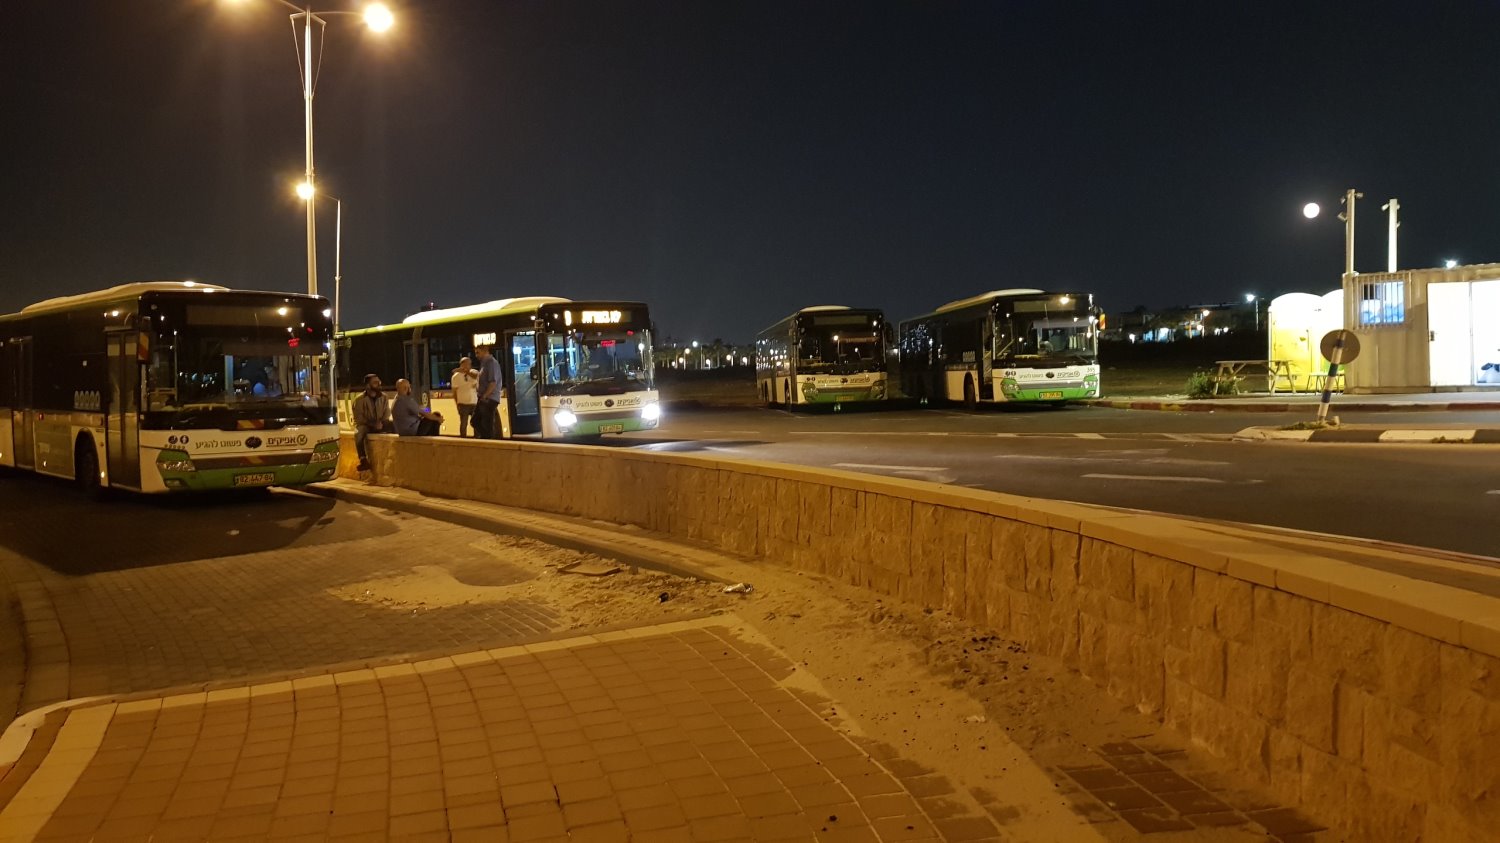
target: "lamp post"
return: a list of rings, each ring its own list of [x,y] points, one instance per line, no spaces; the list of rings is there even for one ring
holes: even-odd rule
[[[326,29],[326,17],[337,15],[356,15],[362,17],[367,27],[376,33],[384,33],[394,24],[394,17],[388,8],[380,3],[371,3],[361,12],[335,10],[315,13],[310,7],[301,7],[287,0],[274,0],[281,5],[294,10],[290,17],[296,38],[300,18],[301,38],[299,71],[302,79],[305,125],[305,183],[310,191],[316,191],[314,160],[313,125],[313,101],[316,84],[316,76],[313,58],[314,48],[312,24]],[[307,283],[309,295],[317,295],[316,224],[314,203],[308,200],[306,220]]]
[[[1245,294],[1245,299],[1247,303],[1252,303],[1254,314],[1254,330],[1258,332],[1259,328],[1258,309],[1258,296],[1252,293],[1253,294]]]
[[[342,218],[342,199],[323,192],[325,198],[333,199],[336,204],[335,247],[335,285],[332,314],[333,339],[329,347],[329,365],[331,386],[336,388],[338,382],[337,361],[337,345],[340,326],[341,282],[341,240]],[[319,193],[310,182],[301,182],[296,187],[296,194],[306,203],[311,217],[315,209],[315,201]]]
[[[1349,189],[1341,199],[1341,204],[1345,206],[1345,210],[1339,214],[1339,219],[1345,222],[1345,264],[1344,277],[1348,278],[1355,274],[1354,261],[1355,204],[1357,199],[1363,198],[1364,194],[1353,189]],[[1311,219],[1316,218],[1320,212],[1320,206],[1316,203],[1307,203],[1303,208],[1303,213],[1306,218]]]

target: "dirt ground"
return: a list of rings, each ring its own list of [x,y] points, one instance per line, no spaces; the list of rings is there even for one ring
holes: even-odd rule
[[[1133,831],[1106,814],[1090,817],[1090,807],[1056,773],[1059,765],[1099,763],[1094,747],[1130,738],[1180,748],[1181,744],[1154,723],[1056,663],[942,613],[910,609],[813,576],[747,564],[740,571],[754,589],[749,593],[726,593],[723,585],[635,569],[596,557],[524,539],[496,535],[474,542],[475,559],[415,567],[406,573],[349,586],[334,593],[341,598],[413,609],[522,598],[542,601],[577,630],[664,622],[716,613],[732,613],[743,636],[778,649],[798,666],[787,685],[812,692],[823,717],[848,732],[894,747],[901,757],[945,775],[959,790],[957,798],[976,811],[985,806],[1018,840],[1135,839]],[[1224,787],[1239,784],[1205,758],[1190,757],[1189,764]],[[595,577],[561,571],[574,563],[617,572]],[[1215,839],[1253,839],[1248,830],[1227,830]]]

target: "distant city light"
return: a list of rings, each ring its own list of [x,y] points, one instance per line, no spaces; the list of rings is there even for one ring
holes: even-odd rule
[[[1256,298],[1255,294],[1248,293],[1244,295],[1246,303],[1250,303],[1255,302]]]
[[[1305,217],[1309,219],[1316,218],[1320,212],[1320,206],[1316,203],[1307,203],[1302,210]]]
[[[1458,260],[1449,258],[1444,260],[1444,267],[1450,269],[1455,268],[1458,264]]]

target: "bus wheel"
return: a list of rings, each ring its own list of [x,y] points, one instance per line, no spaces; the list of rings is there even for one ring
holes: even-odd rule
[[[973,411],[977,409],[978,404],[977,391],[972,377],[965,376],[963,402],[966,410]]]
[[[97,452],[91,439],[86,436],[80,438],[75,449],[75,481],[81,491],[91,500],[103,500],[105,490],[101,483]]]

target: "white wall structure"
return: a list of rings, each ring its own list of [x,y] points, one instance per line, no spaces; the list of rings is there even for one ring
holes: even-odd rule
[[[1344,279],[1344,326],[1358,335],[1361,346],[1359,357],[1346,369],[1349,393],[1395,393],[1441,391],[1500,390],[1500,264],[1487,264],[1352,275]]]

